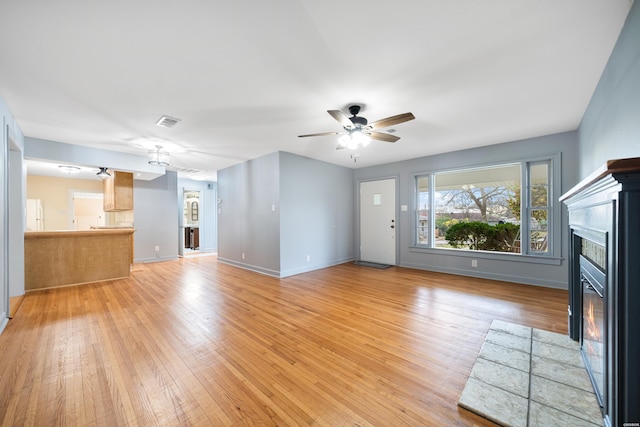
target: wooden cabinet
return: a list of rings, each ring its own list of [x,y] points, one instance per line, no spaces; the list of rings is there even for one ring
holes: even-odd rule
[[[103,209],[106,212],[133,210],[133,174],[129,172],[124,172],[114,171],[110,176],[103,181],[104,198]]]
[[[199,227],[185,227],[185,248],[195,250],[199,249]]]

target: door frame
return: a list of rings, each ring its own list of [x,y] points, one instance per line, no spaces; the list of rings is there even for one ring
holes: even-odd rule
[[[396,262],[395,265],[399,265],[399,253],[400,227],[401,223],[399,213],[399,175],[390,175],[388,176],[378,177],[374,178],[360,179],[356,181],[356,210],[357,212],[355,224],[356,250],[356,259],[361,259],[361,197],[360,188],[362,183],[369,182],[393,179],[395,184],[395,223],[396,227],[395,250],[395,258]]]

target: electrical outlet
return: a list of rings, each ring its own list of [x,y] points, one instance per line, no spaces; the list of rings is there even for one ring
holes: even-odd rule
[[[310,255],[307,255],[306,260],[308,262],[310,262]]]
[[[159,244],[158,246],[157,244],[155,247],[155,252],[159,252],[160,248]]]
[[[244,261],[245,257],[245,255],[244,251],[241,255],[241,256]]]
[[[477,268],[478,265],[477,260],[473,259],[475,260],[472,260],[472,266],[473,268]]]

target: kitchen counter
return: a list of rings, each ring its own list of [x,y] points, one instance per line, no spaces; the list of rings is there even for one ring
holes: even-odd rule
[[[128,277],[133,258],[133,228],[111,228],[109,229],[42,231],[29,231],[24,233],[25,245],[25,290],[32,290],[109,280]]]

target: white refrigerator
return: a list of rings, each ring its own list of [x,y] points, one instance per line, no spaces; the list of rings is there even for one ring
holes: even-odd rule
[[[42,203],[40,199],[27,199],[26,212],[27,212],[26,223],[26,231],[44,231],[44,215],[43,210]]]

